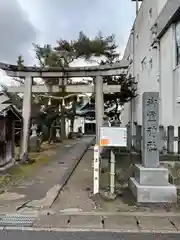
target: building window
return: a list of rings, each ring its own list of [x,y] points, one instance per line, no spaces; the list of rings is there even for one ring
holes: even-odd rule
[[[142,72],[146,67],[146,58],[145,56],[141,63]]]
[[[150,8],[149,13],[150,20],[152,17],[152,8]]]
[[[152,69],[153,68],[153,64],[152,57],[149,62],[149,68]]]
[[[176,37],[176,64],[179,65],[180,65],[180,20],[176,25],[176,35],[175,33]]]
[[[137,74],[137,82],[139,82],[139,74]]]
[[[138,44],[139,40],[139,35],[137,33],[136,38],[136,44]]]

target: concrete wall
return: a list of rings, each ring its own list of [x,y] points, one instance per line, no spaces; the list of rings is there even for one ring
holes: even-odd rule
[[[166,3],[171,0],[144,0],[141,5],[139,12],[134,24],[134,63],[132,67],[132,71],[135,78],[138,83],[138,92],[139,96],[133,101],[132,108],[130,104],[126,104],[124,112],[122,116],[123,125],[126,125],[131,119],[139,124],[142,124],[142,93],[148,91],[159,91],[160,95],[160,124],[166,125],[180,125],[180,104],[177,103],[177,99],[180,94],[180,90],[178,90],[180,86],[180,68],[176,68],[175,63],[175,56],[176,52],[175,41],[175,30],[173,24],[170,26],[160,40],[160,49],[151,47],[152,37],[151,29]],[[128,52],[133,52],[129,45],[131,45],[129,40],[123,57],[127,60]],[[133,113],[131,117],[131,107]]]
[[[129,77],[130,75],[133,76],[133,30],[130,34],[126,47],[124,53],[123,59],[127,60],[128,61],[132,61],[129,67],[127,75]],[[125,127],[128,122],[130,121],[131,117],[131,103],[129,102],[125,104],[124,108],[121,113],[121,119],[122,123],[121,124],[122,127]]]
[[[157,0],[157,4],[157,8],[158,14],[159,14],[167,2],[169,0]],[[152,0],[152,2],[155,1],[156,1],[156,0]]]
[[[138,83],[138,92],[139,96],[137,98],[135,102],[135,108],[134,113],[135,111],[134,121],[136,121],[140,124],[142,124],[142,96],[143,92],[148,90],[151,91],[155,91],[158,89],[157,74],[157,51],[150,46],[151,42],[151,32],[150,30],[154,22],[157,17],[157,5],[152,1],[144,1],[141,6],[139,14],[136,21],[134,29],[135,29],[135,48],[134,55],[135,53],[134,64],[134,70],[135,78]]]
[[[173,73],[174,81],[174,86],[173,90],[174,98],[174,106],[173,110],[174,122],[176,126],[180,126],[180,65],[177,67],[176,67]]]
[[[171,26],[163,36],[161,39],[160,44],[160,51],[161,65],[160,63],[161,70],[160,91],[161,107],[161,111],[160,115],[162,116],[161,123],[166,126],[169,125],[173,124],[174,126],[173,104],[174,106],[173,86],[173,53],[172,49],[173,37],[173,27]],[[170,47],[167,46],[172,46]]]
[[[144,0],[141,5],[138,16],[135,21],[133,29],[134,29],[134,62],[132,69],[133,75],[138,83],[138,92],[137,92],[139,96],[132,102],[133,108],[133,122],[135,121],[141,124],[142,122],[142,93],[148,89],[150,91],[156,91],[159,86],[157,79],[157,56],[156,58],[157,51],[152,49],[151,44],[151,32],[150,30],[158,15],[158,3],[157,5],[158,0],[154,0],[150,1],[148,0]],[[126,104],[125,109],[123,115],[123,125],[125,125],[128,117],[131,122],[131,104]],[[130,50],[130,53],[133,52],[132,48],[133,44],[133,38],[131,37],[131,41],[129,40],[125,51],[124,58],[127,59],[128,54],[128,50]]]

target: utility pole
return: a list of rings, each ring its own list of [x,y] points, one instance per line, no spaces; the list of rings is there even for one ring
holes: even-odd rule
[[[142,2],[142,0],[131,0],[132,2],[136,2],[136,17],[137,17],[139,10],[139,2]]]
[[[136,17],[138,15],[139,7],[139,0],[136,0]]]
[[[133,136],[134,132],[134,110],[135,106],[134,108],[135,99],[132,99],[131,102],[130,106],[131,110],[131,116],[130,120],[131,119],[130,123],[131,125],[130,130],[131,128],[131,133]],[[133,37],[133,64],[132,69],[133,67],[132,72],[133,78],[135,78],[135,28],[134,30],[133,28],[131,33]],[[141,0],[131,0],[132,2],[136,2],[136,18],[137,18],[139,10],[139,1]],[[131,141],[131,145],[133,144]]]

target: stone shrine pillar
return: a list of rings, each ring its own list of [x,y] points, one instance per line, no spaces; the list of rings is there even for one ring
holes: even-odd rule
[[[147,92],[146,91],[143,95],[143,99],[142,101],[143,105],[142,118],[143,127],[142,129],[143,133],[142,150],[142,162],[143,166],[149,168],[158,167],[159,165],[159,149],[158,145],[159,129],[159,96],[158,92],[151,93]]]
[[[129,182],[129,186],[133,194],[136,198],[138,202],[148,203],[177,202],[177,194],[176,187],[169,183],[169,176],[168,169],[161,167],[159,163],[159,110],[159,92],[144,92],[143,97],[143,104],[142,115],[143,119],[142,134],[142,164],[136,164],[134,171],[134,178],[130,178]]]

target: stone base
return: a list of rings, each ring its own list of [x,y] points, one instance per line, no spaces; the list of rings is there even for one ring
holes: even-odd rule
[[[177,201],[177,192],[176,187],[170,184],[169,184],[165,186],[153,186],[141,185],[137,182],[135,178],[130,178],[129,183],[129,187],[139,203],[176,203]]]
[[[169,173],[167,168],[160,167],[154,168],[147,168],[139,164],[136,164],[134,169],[135,177],[136,181],[141,185],[154,186],[167,186],[169,183]]]
[[[34,135],[30,136],[29,143],[29,151],[34,152],[36,152],[40,150],[40,138],[39,140],[38,136],[32,136]]]
[[[15,165],[15,159],[11,159],[10,161],[3,165],[0,165],[0,172],[3,172]]]

